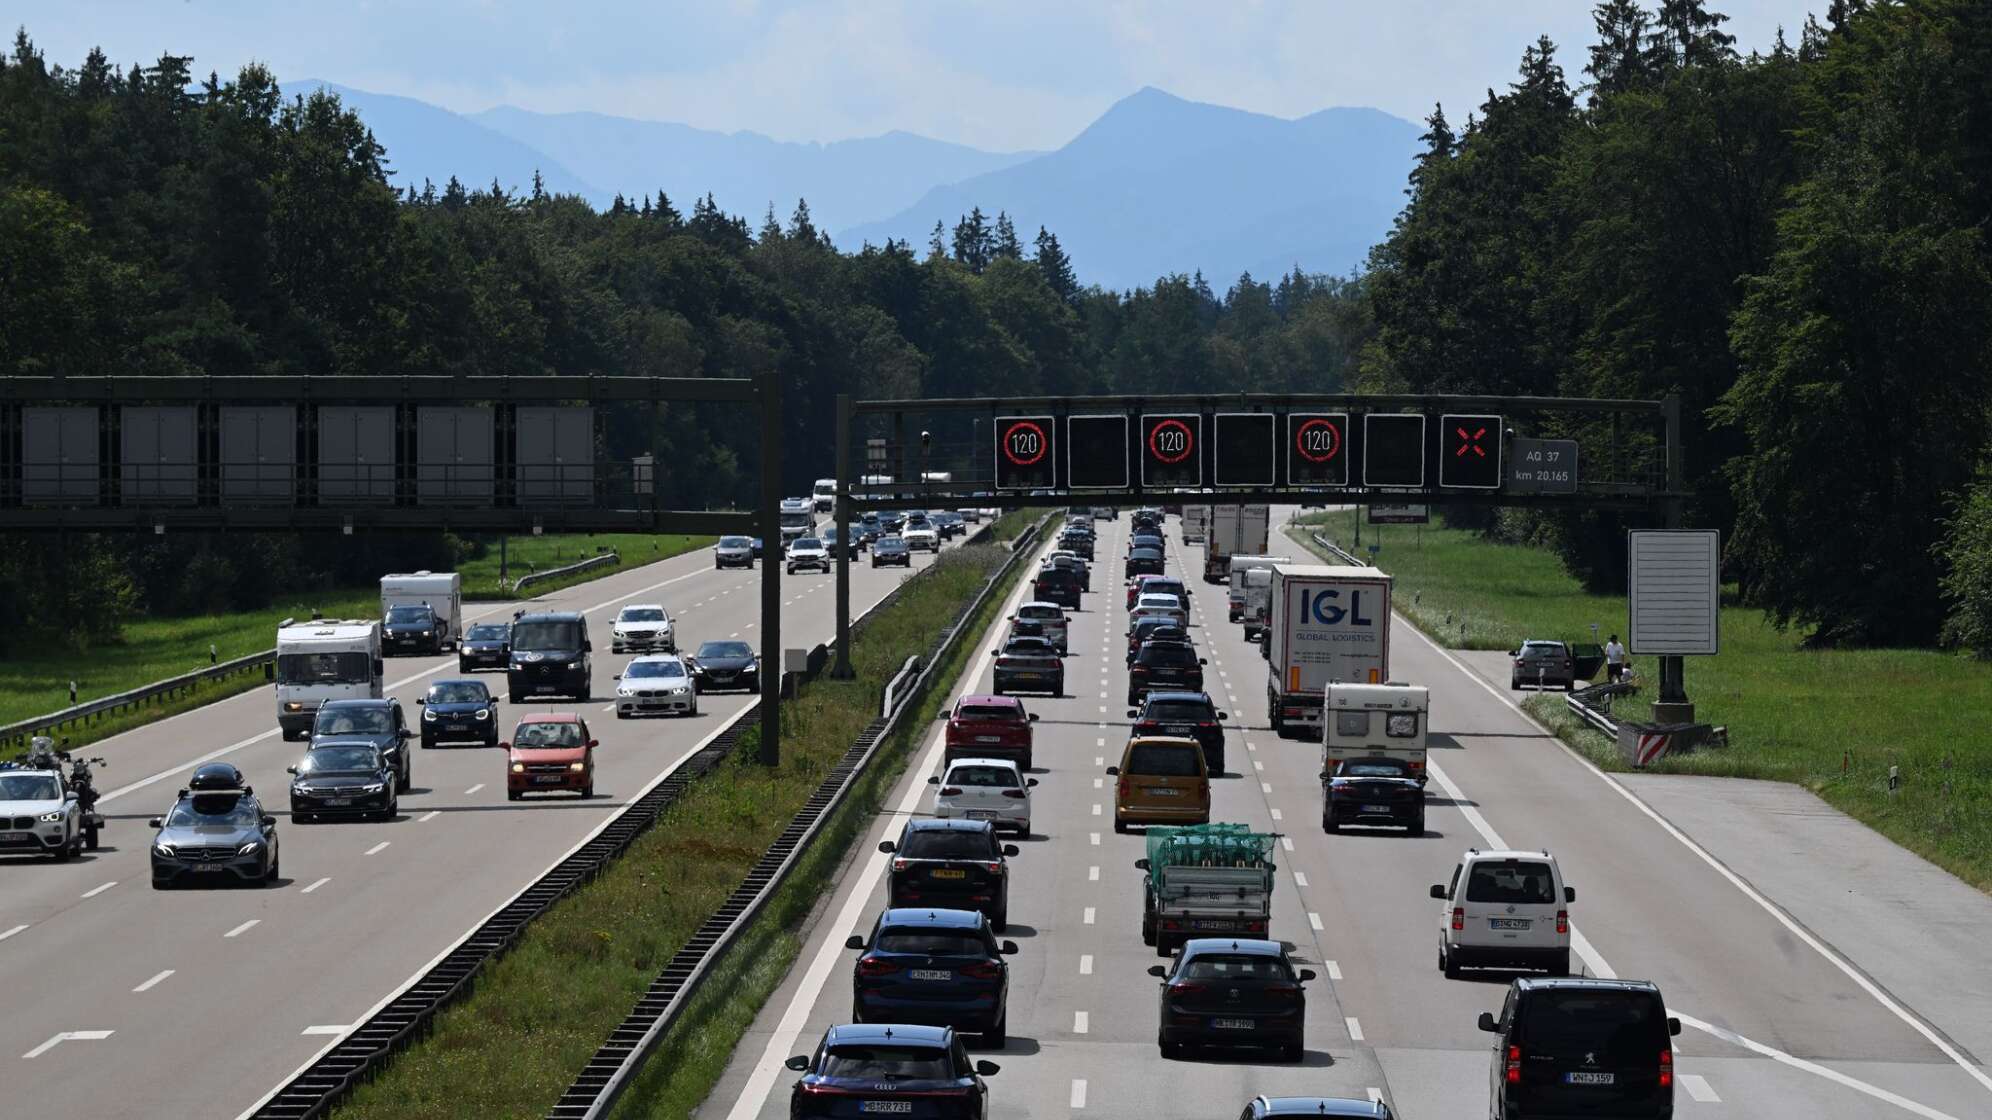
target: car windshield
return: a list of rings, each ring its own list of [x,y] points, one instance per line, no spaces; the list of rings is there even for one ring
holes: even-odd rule
[[[1136,636],[1137,642],[1158,641],[1167,641],[1186,642],[1187,634],[1169,618],[1147,617],[1137,620]]]
[[[924,830],[907,833],[899,846],[899,855],[910,859],[994,861],[998,855],[993,839],[993,832],[949,830]]]
[[[504,640],[508,635],[509,627],[504,624],[479,624],[470,627],[466,634],[467,640],[483,641],[498,640]]]
[[[1246,979],[1276,981],[1289,981],[1294,978],[1290,967],[1278,957],[1262,955],[1232,954],[1200,954],[1183,963],[1177,974],[1177,979],[1220,981]]]
[[[681,663],[675,660],[662,661],[635,661],[628,666],[624,674],[626,678],[682,678],[685,674]]]
[[[1154,743],[1136,744],[1131,750],[1123,771],[1128,774],[1169,777],[1196,777],[1201,773],[1199,765],[1200,751],[1197,747]]]
[[[731,549],[752,547],[749,538],[738,536],[727,536],[721,538],[718,543],[718,547]]]
[[[1151,642],[1143,647],[1138,659],[1143,665],[1166,667],[1192,667],[1198,664],[1194,651],[1182,645]]]
[[[1209,704],[1192,701],[1157,701],[1150,703],[1143,714],[1143,718],[1168,722],[1200,721],[1214,719],[1214,713]]]
[[[619,621],[632,622],[656,622],[663,621],[666,613],[660,608],[632,608],[624,608],[619,615]]]
[[[1581,1049],[1586,1052],[1602,1050],[1614,1061],[1649,1061],[1668,1046],[1664,1012],[1661,1002],[1653,992],[1616,990],[1546,989],[1530,993],[1524,1028],[1528,1045],[1548,1050]]]
[[[1359,759],[1342,761],[1339,765],[1337,775],[1343,777],[1406,778],[1412,776],[1407,763],[1390,759]]]
[[[0,801],[50,801],[61,800],[63,795],[61,780],[52,774],[42,773],[0,773]]]
[[[584,630],[581,622],[570,620],[522,621],[514,625],[511,645],[518,651],[559,651],[578,650],[582,644]]]
[[[1484,862],[1474,865],[1468,884],[1467,900],[1473,902],[1496,903],[1553,903],[1555,899],[1550,864],[1533,861],[1512,861],[1498,863]]]
[[[878,934],[873,949],[879,952],[983,957],[988,955],[987,946],[981,938],[973,933],[919,929],[889,929]]]
[[[308,751],[300,769],[313,772],[357,771],[378,769],[378,754],[373,748],[354,746],[326,746]]]
[[[314,734],[323,735],[356,734],[383,734],[392,729],[390,713],[384,708],[334,709],[322,709],[317,716],[313,729]]]
[[[964,722],[996,722],[1013,723],[1022,720],[1022,713],[1017,709],[1009,706],[982,704],[964,704],[958,709],[957,718]]]
[[[527,748],[568,748],[581,746],[584,741],[581,728],[578,724],[569,722],[536,722],[523,724],[518,727],[514,742],[515,746]]]
[[[820,538],[804,537],[796,540],[792,547],[796,550],[817,550],[824,547]]]
[[[905,551],[905,544],[903,538],[882,538],[875,546],[875,551],[879,553],[891,553]]]
[[[747,658],[751,656],[751,649],[746,643],[735,641],[710,641],[702,644],[697,651],[696,657],[716,659]]]
[[[429,621],[432,617],[432,613],[429,608],[417,606],[399,606],[389,609],[386,615],[386,621],[390,623],[416,623]]]
[[[372,663],[367,653],[359,651],[329,653],[290,653],[278,655],[277,664],[278,683],[293,685],[349,683],[364,683],[372,680]]]
[[[944,785],[1005,788],[1021,788],[1022,783],[1014,769],[1007,767],[980,765],[962,765],[950,770],[944,780]]]
[[[1145,590],[1141,595],[1138,602],[1138,608],[1175,611],[1181,609],[1181,602],[1177,597],[1172,595],[1156,594]]]
[[[482,682],[470,681],[439,682],[431,687],[427,698],[430,704],[459,704],[482,703],[489,701],[489,693],[487,688]]]
[[[232,794],[195,795],[182,800],[171,810],[165,822],[166,827],[221,826],[244,827],[258,824],[260,815],[259,808],[254,801]]]
[[[947,1050],[939,1047],[900,1045],[841,1045],[832,1047],[824,1054],[819,1072],[821,1076],[834,1078],[904,1080],[953,1080],[955,1076]]]

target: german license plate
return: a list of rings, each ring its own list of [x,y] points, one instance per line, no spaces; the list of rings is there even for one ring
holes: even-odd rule
[[[1392,806],[1381,804],[1365,804],[1361,806],[1361,811],[1367,813],[1380,814],[1392,812]]]
[[[1228,931],[1236,928],[1236,923],[1224,920],[1197,920],[1192,923],[1192,928],[1200,930],[1207,930]]]
[[[560,784],[563,780],[563,776],[559,775],[541,775],[533,777],[534,782],[538,784]]]
[[[978,743],[999,743],[1003,740],[1001,736],[991,735],[979,735],[974,737],[974,741]]]
[[[552,693],[555,687],[551,685],[537,685],[533,690],[538,693]]]
[[[342,807],[349,806],[352,802],[352,798],[328,798],[322,803],[328,807]]]
[[[191,869],[197,873],[216,873],[225,870],[224,866],[217,864],[203,864],[196,865]]]
[[[1164,787],[1151,787],[1146,791],[1154,796],[1174,797],[1178,797],[1182,795],[1182,791],[1174,788]]]
[[[1232,1030],[1250,1030],[1255,1028],[1256,1022],[1251,1019],[1220,1018],[1211,1020],[1213,1029]]]
[[[32,833],[10,832],[0,832],[0,843],[23,843],[32,839]]]
[[[960,880],[966,878],[966,871],[958,869],[936,869],[930,875],[936,879]]]
[[[1192,730],[1191,726],[1178,724],[1180,725],[1168,725],[1164,730],[1169,734],[1176,735],[1189,734]]]
[[[994,810],[969,810],[966,815],[968,820],[993,821],[998,817]]]
[[[1574,1071],[1565,1074],[1564,1081],[1569,1084],[1584,1085],[1613,1085],[1615,1081],[1615,1074],[1611,1072]]]
[[[918,981],[948,981],[952,979],[953,975],[951,970],[939,969],[912,969],[909,974],[912,979]]]
[[[912,1110],[912,1102],[903,1100],[887,1100],[883,1101],[866,1101],[861,1104],[860,1111],[866,1113],[901,1114],[910,1114]]]
[[[1496,918],[1490,920],[1490,928],[1498,930],[1527,930],[1531,927],[1532,921],[1528,919]]]

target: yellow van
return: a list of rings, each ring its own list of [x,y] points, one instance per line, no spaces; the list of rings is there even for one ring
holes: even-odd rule
[[[1210,820],[1210,785],[1202,748],[1194,738],[1163,736],[1136,736],[1126,743],[1120,765],[1107,768],[1108,775],[1117,777],[1114,814],[1115,832],[1125,832],[1130,824],[1205,824]]]

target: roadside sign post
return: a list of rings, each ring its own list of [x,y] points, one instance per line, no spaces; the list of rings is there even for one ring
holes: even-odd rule
[[[781,638],[780,511],[782,501],[780,375],[771,367],[759,377],[761,417],[761,497],[759,513],[764,544],[761,575],[761,695],[759,761],[770,768],[780,763],[779,702],[783,674],[780,669]]]
[[[835,430],[837,477],[834,513],[837,529],[835,601],[836,605],[835,658],[830,673],[832,679],[851,679],[854,675],[849,656],[850,634],[850,563],[853,556],[849,483],[845,469],[850,433],[851,399],[848,394],[838,394]],[[868,445],[868,463],[871,450]]]

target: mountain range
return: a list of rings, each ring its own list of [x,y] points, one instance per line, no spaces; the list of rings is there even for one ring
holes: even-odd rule
[[[387,150],[396,185],[444,184],[452,174],[473,189],[495,182],[523,191],[537,168],[548,192],[577,194],[604,208],[618,192],[633,200],[661,189],[683,210],[709,191],[722,208],[757,222],[770,205],[785,222],[799,197],[808,200],[814,222],[848,250],[894,238],[924,248],[936,220],[947,229],[978,205],[989,218],[1007,211],[1027,244],[1041,224],[1058,236],[1082,281],[1116,289],[1147,285],[1163,274],[1202,271],[1219,291],[1244,270],[1266,279],[1299,267],[1311,272],[1348,272],[1386,232],[1403,201],[1405,178],[1418,148],[1417,126],[1371,108],[1330,108],[1292,120],[1186,100],[1149,87],[1119,101],[1064,146],[1049,152],[991,152],[903,132],[828,143],[781,142],[753,132],[724,133],[680,124],[581,112],[545,114],[508,106],[463,115],[411,98],[367,92],[324,81],[307,81],[292,88],[324,86],[360,114]]]

